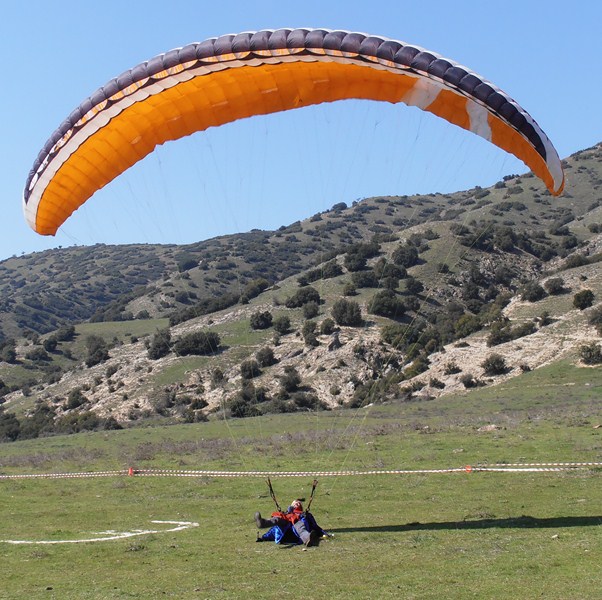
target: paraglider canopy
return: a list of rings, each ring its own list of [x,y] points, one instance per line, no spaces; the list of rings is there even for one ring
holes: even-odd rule
[[[97,191],[162,144],[205,129],[248,117],[345,99],[368,99],[416,106],[484,138],[522,160],[541,179],[554,196],[563,191],[564,175],[556,150],[533,118],[502,90],[461,65],[419,47],[381,37],[357,33],[319,29],[279,29],[222,36],[169,51],[131,69],[100,88],[71,113],[45,144],[30,172],[23,195],[24,212],[29,225],[40,234],[53,236],[65,220]]]

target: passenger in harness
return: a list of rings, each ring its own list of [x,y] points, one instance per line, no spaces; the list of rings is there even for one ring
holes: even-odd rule
[[[315,481],[312,489],[312,493],[307,510],[304,510],[301,498],[293,500],[286,511],[282,511],[276,500],[269,478],[268,483],[272,497],[275,501],[277,510],[271,514],[271,518],[267,519],[263,518],[260,512],[256,512],[254,518],[259,529],[269,529],[266,533],[257,538],[256,542],[273,541],[277,543],[287,543],[304,544],[306,548],[315,544],[319,538],[328,535],[317,523],[309,510],[317,482]]]

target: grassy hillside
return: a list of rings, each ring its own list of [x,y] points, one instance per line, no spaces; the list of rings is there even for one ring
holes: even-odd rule
[[[321,408],[352,407],[388,401],[426,400],[470,388],[496,384],[562,359],[578,363],[583,345],[599,348],[601,311],[602,201],[598,194],[602,179],[602,148],[597,146],[566,159],[567,189],[561,198],[553,200],[532,175],[510,176],[488,189],[477,188],[455,194],[365,199],[348,207],[343,204],[277,231],[228,236],[186,247],[73,248],[51,253],[24,257],[5,264],[11,275],[0,282],[15,288],[3,296],[5,322],[31,324],[28,335],[0,344],[0,396],[4,401],[0,436],[4,439],[136,424],[205,420],[220,411],[235,417]],[[55,303],[46,298],[24,299],[27,290],[56,290],[56,280],[69,286],[62,312],[52,313],[55,326],[68,316],[71,299],[95,314],[88,323],[37,334]],[[141,277],[144,262],[147,287],[133,287],[125,275],[120,281],[129,291],[113,286],[107,274],[119,272],[122,260]],[[210,348],[198,349],[198,335],[212,335]],[[574,305],[577,294],[592,295],[582,307]],[[6,419],[19,419],[22,426],[16,435],[13,427]]]
[[[185,246],[148,245],[74,247],[29,254],[0,262],[0,339],[47,333],[64,324],[89,320],[126,320],[147,315],[165,316],[216,295],[243,294],[246,286],[260,277],[272,283],[295,274],[343,250],[346,246],[379,235],[397,234],[404,229],[425,223],[452,222],[466,224],[475,221],[482,231],[493,223],[521,232],[534,242],[528,250],[544,260],[564,254],[592,236],[592,230],[602,222],[602,150],[597,146],[576,154],[564,161],[567,177],[567,191],[558,199],[552,199],[541,183],[530,174],[508,177],[489,189],[476,188],[455,193],[365,199],[348,207],[343,202],[330,210],[272,232],[255,230],[244,234],[225,236]],[[435,246],[431,250],[436,265],[442,261],[462,267],[464,252],[448,254],[449,246]]]

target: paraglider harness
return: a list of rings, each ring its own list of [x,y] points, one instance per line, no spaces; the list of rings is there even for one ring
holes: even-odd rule
[[[271,516],[277,519],[279,524],[275,525],[259,538],[258,541],[273,541],[278,544],[282,543],[299,544],[304,543],[295,528],[295,524],[302,520],[305,529],[309,532],[317,531],[319,535],[328,535],[317,523],[315,519],[309,510],[313,501],[318,481],[314,480],[312,483],[312,488],[309,500],[305,511],[283,511],[279,504],[273,489],[270,478],[267,478],[266,482],[268,486],[271,497],[277,509]]]

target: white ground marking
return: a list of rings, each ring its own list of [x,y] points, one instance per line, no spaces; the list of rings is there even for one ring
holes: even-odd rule
[[[177,521],[164,521],[154,520],[150,523],[175,525],[175,527],[168,529],[156,529],[158,530],[149,529],[145,530],[137,529],[125,532],[107,531],[94,533],[91,535],[104,536],[84,539],[58,540],[0,540],[0,543],[17,544],[52,544],[81,543],[105,541],[110,541],[143,535],[173,532],[181,531],[190,528],[199,526],[197,522]]]

